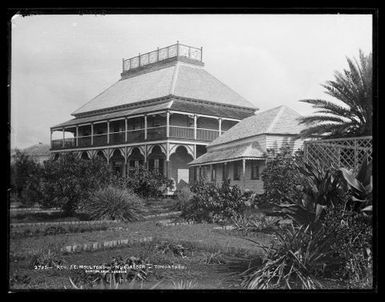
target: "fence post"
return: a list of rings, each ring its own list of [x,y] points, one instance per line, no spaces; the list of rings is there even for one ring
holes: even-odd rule
[[[356,138],[354,141],[354,167],[353,171],[357,171],[358,169],[359,164],[358,161],[358,141]]]

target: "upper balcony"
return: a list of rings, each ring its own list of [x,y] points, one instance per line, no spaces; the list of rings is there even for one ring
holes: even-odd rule
[[[161,113],[136,117],[122,117],[118,119],[97,122],[66,127],[58,129],[51,129],[51,150],[57,150],[119,145],[141,143],[149,141],[156,141],[170,139],[174,139],[201,142],[210,142],[230,128],[238,122],[234,120],[179,113],[171,113],[167,111]],[[60,137],[53,138],[53,134],[59,134]]]

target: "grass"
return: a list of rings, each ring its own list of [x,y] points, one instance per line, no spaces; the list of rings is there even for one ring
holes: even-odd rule
[[[229,287],[229,283],[225,281],[227,277],[215,268],[220,264],[209,264],[205,263],[208,251],[193,245],[185,246],[186,250],[186,257],[182,257],[176,254],[170,253],[162,253],[156,251],[156,245],[161,242],[159,241],[148,243],[141,243],[135,244],[129,247],[118,249],[67,255],[61,255],[61,261],[66,265],[99,265],[103,263],[108,263],[113,257],[124,256],[133,256],[147,259],[148,263],[161,267],[154,268],[143,283],[139,283],[134,286],[128,284],[124,284],[118,289],[131,288],[150,288],[156,285],[156,289],[224,289]],[[46,289],[44,288],[56,289],[73,288],[69,279],[73,273],[69,270],[48,269],[38,270],[31,269],[29,258],[15,263],[11,263],[10,272],[13,289]],[[236,281],[230,287],[237,287]],[[174,268],[168,267],[173,264]],[[217,250],[216,254],[221,254]]]
[[[50,236],[46,236],[26,238],[16,238],[10,240],[10,252],[20,255],[29,255],[33,253],[49,243],[65,246],[68,245],[90,243],[111,240],[115,240],[131,238],[136,239],[151,236],[154,238],[160,238],[166,240],[191,242],[199,246],[207,248],[219,248],[223,250],[234,249],[242,249],[249,250],[253,252],[262,253],[262,250],[256,250],[252,243],[242,238],[213,230],[213,224],[204,224],[180,225],[169,227],[161,227],[157,226],[155,221],[145,221],[126,224],[124,230],[110,230],[94,232],[59,234]],[[270,242],[271,237],[267,235],[261,235],[261,239],[266,243]]]
[[[262,250],[258,250],[248,241],[237,236],[219,232],[212,228],[216,225],[210,224],[181,225],[170,227],[158,227],[155,220],[146,221],[123,224],[118,224],[124,228],[120,230],[86,231],[82,233],[71,233],[42,236],[38,234],[34,237],[10,238],[10,274],[12,286],[16,288],[32,289],[71,288],[72,286],[69,280],[70,272],[55,269],[37,270],[31,267],[31,259],[36,259],[36,255],[43,255],[39,257],[49,264],[51,255],[55,255],[55,263],[74,264],[100,264],[111,261],[112,257],[120,255],[129,255],[146,258],[153,264],[162,265],[180,264],[187,269],[157,269],[144,284],[124,285],[120,288],[132,286],[136,288],[150,288],[161,281],[160,288],[168,289],[221,288],[228,288],[228,284],[222,280],[227,276],[215,268],[224,264],[224,255],[232,255],[238,253],[252,253],[261,254]],[[150,236],[156,239],[151,243],[138,243],[125,247],[66,255],[55,252],[65,245],[79,244],[131,238],[137,239]],[[171,252],[174,247],[179,245],[183,247],[183,254]],[[262,235],[261,239],[267,244],[271,238]],[[43,250],[49,248],[49,252]],[[232,287],[237,286],[235,282]]]

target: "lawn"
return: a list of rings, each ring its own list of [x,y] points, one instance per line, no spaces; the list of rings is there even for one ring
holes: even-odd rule
[[[63,270],[50,269],[46,270],[37,270],[31,267],[31,259],[36,255],[45,250],[50,249],[54,251],[66,245],[98,242],[131,238],[136,239],[151,236],[154,241],[145,243],[134,243],[124,247],[70,254],[58,254],[59,258],[66,264],[91,264],[98,265],[110,261],[115,256],[132,256],[145,258],[154,265],[175,264],[183,265],[186,269],[158,269],[151,273],[145,283],[134,285],[145,288],[149,287],[161,281],[157,288],[191,287],[196,288],[221,288],[238,287],[236,282],[225,282],[226,274],[222,272],[223,264],[218,263],[217,258],[242,254],[253,254],[257,257],[261,257],[262,250],[246,239],[224,230],[214,230],[215,224],[200,224],[169,226],[159,226],[156,220],[123,224],[119,224],[122,229],[111,229],[99,231],[88,231],[80,233],[72,233],[52,235],[27,237],[11,237],[10,244],[10,275],[15,277],[11,288],[71,288],[69,277],[71,272]],[[154,246],[160,242],[180,244],[187,250],[186,257],[160,253],[154,250]],[[272,241],[271,235],[261,233],[256,237],[261,243],[268,244]],[[27,276],[23,282],[22,276]]]

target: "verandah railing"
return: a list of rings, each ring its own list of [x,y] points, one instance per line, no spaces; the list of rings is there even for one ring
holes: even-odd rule
[[[357,171],[362,163],[366,155],[370,162],[372,159],[372,136],[366,136],[364,137],[343,138],[333,139],[323,139],[311,141],[306,141],[304,144],[304,159],[310,164],[314,164],[318,161],[325,166],[333,166],[338,168],[343,167],[353,171]]]
[[[88,135],[79,136],[76,141],[76,137],[69,138],[65,138],[63,146],[63,139],[58,139],[52,140],[52,149],[56,150],[61,149],[67,149],[81,147],[115,145],[127,143],[133,143],[163,139],[167,137],[167,126],[160,126],[158,127],[147,127],[147,139],[145,139],[145,129],[141,129],[127,130],[127,135],[124,131],[110,132],[108,137],[107,133],[96,133],[92,136]],[[194,140],[195,138],[194,127],[186,127],[171,125],[169,127],[169,138],[177,138]],[[211,141],[219,136],[219,131],[214,129],[196,128],[196,140],[203,141]]]

